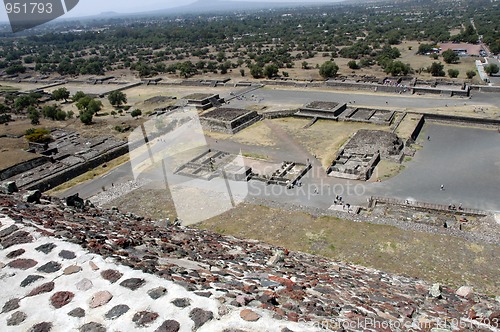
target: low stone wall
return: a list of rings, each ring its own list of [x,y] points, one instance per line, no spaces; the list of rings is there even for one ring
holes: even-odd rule
[[[42,165],[50,161],[51,160],[47,157],[39,157],[16,165],[0,171],[0,182],[9,178],[25,172]]]
[[[45,191],[60,185],[86,172],[95,168],[104,163],[126,154],[129,152],[128,146],[125,142],[123,145],[108,151],[86,162],[66,169],[49,177],[31,183],[21,188],[27,190],[36,190]]]
[[[427,120],[457,123],[468,123],[489,126],[500,126],[500,119],[493,119],[477,118],[461,116],[456,116],[440,114],[425,114],[424,116],[425,120]]]
[[[446,95],[452,97],[456,96],[465,97],[469,97],[470,95],[470,91],[467,87],[465,90],[453,89],[454,90],[449,89],[445,89],[426,87],[413,87],[411,91],[415,94],[431,94]]]
[[[393,198],[385,197],[380,197],[372,196],[369,200],[369,207],[371,208],[375,207],[378,203],[395,205],[404,206],[410,208],[418,209],[423,210],[431,210],[444,212],[459,213],[463,215],[472,216],[485,216],[489,214],[484,211],[473,209],[467,208],[463,208],[459,210],[450,210],[449,206],[445,205],[407,200],[405,201]]]
[[[248,120],[250,121],[245,122],[239,126],[235,128],[232,129],[232,133],[234,134],[242,130],[247,128],[261,120],[262,118],[262,117],[258,115]]]
[[[117,91],[122,91],[126,90],[131,89],[138,86],[143,85],[142,81],[137,83],[135,83],[121,87],[117,89],[105,93],[102,95],[108,95],[112,92]],[[121,83],[109,82],[109,84],[119,84]]]
[[[500,93],[500,86],[490,86],[476,85],[472,85],[471,88],[471,90],[480,92],[491,93]]]
[[[262,116],[266,119],[271,119],[288,117],[292,117],[298,110],[294,109],[296,110],[287,110],[283,111],[267,112],[263,113]]]

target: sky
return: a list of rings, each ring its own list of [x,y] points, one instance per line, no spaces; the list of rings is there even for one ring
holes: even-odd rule
[[[63,17],[67,18],[96,15],[106,12],[129,13],[151,11],[158,9],[163,9],[187,5],[197,1],[195,0],[165,0],[163,1],[155,0],[85,0],[80,0],[77,6]],[[268,0],[267,2],[301,2],[301,3],[310,2],[338,2],[342,0]],[[0,21],[4,22],[8,20],[6,12],[4,8],[0,8]],[[264,2],[266,0],[232,0],[235,1]]]

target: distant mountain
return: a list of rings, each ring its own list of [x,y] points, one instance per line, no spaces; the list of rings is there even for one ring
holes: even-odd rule
[[[138,13],[131,13],[128,15],[154,15],[177,14],[196,14],[207,13],[228,12],[241,11],[256,10],[280,8],[302,7],[306,6],[332,4],[342,2],[346,0],[329,0],[323,1],[319,0],[314,2],[296,2],[292,1],[288,2],[267,2],[218,0],[209,1],[205,0],[200,0],[191,4],[182,6]]]

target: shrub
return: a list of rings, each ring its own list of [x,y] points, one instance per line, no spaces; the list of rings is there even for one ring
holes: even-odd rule
[[[136,109],[132,111],[131,114],[132,117],[135,118],[142,115],[142,111],[138,109]]]
[[[25,138],[30,142],[41,143],[46,143],[51,141],[50,131],[45,129],[39,128],[32,128],[27,130],[25,134]]]
[[[324,78],[328,78],[332,77],[336,75],[339,69],[338,65],[333,61],[327,61],[321,65],[319,69],[319,74]]]

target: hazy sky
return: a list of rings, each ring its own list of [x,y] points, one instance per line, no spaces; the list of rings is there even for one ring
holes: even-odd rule
[[[163,1],[155,0],[80,0],[77,6],[70,12],[63,17],[76,17],[94,15],[104,12],[108,12],[112,11],[120,13],[128,13],[149,11],[157,9],[163,9],[171,7],[176,7],[196,2],[196,0],[165,0]],[[231,0],[234,1],[271,2],[338,2],[343,0],[272,0],[268,1],[256,0]],[[5,8],[1,8],[0,11],[0,21],[6,21],[8,20]],[[208,2],[211,0],[205,0]]]

